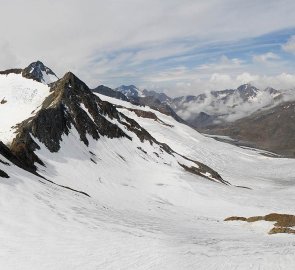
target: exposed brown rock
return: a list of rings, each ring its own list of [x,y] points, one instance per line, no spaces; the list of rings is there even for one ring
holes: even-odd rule
[[[243,221],[251,223],[253,222],[262,221],[275,222],[274,227],[268,232],[269,234],[286,233],[291,234],[295,234],[295,229],[293,229],[289,228],[295,226],[295,215],[285,214],[272,213],[265,216],[255,216],[247,218],[243,217],[233,216],[225,219],[224,221]]]
[[[134,109],[128,108],[128,110],[133,112],[139,117],[145,118],[152,119],[164,125],[171,127],[173,127],[173,125],[170,125],[159,119],[156,114],[150,111],[146,111],[137,109]]]
[[[0,103],[0,104],[4,104],[7,103],[7,99],[6,101],[5,98],[3,98]]]
[[[0,70],[0,75],[7,75],[12,73],[15,74],[21,74],[22,70],[23,69],[7,69],[9,70],[1,71]]]
[[[295,234],[295,230],[290,228],[282,227],[275,227],[271,229],[268,233],[269,234],[287,233],[288,234]]]
[[[229,217],[224,220],[225,221],[245,221],[248,219],[244,217],[231,216],[233,217]]]

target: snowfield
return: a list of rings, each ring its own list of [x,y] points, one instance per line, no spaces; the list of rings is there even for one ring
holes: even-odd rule
[[[50,88],[46,85],[33,80],[24,78],[21,74],[14,74],[12,73],[7,75],[0,75],[0,120],[1,118],[0,140],[6,143],[10,143],[15,136],[15,125],[30,117],[37,112],[39,107],[49,93]]]
[[[240,216],[264,215],[274,212],[295,214],[295,180],[294,176],[295,160],[273,158],[262,155],[257,151],[244,149],[209,138],[163,114],[146,107],[137,107],[129,103],[104,96],[98,95],[101,99],[123,106],[119,110],[127,116],[135,120],[159,141],[167,144],[175,151],[187,157],[204,163],[218,172],[223,178],[232,184],[227,186],[192,174],[176,166],[174,159],[164,153],[157,158],[158,149],[146,142],[142,144],[135,136],[132,141],[125,139],[111,139],[103,137],[96,141],[89,137],[89,147],[81,142],[76,130],[72,129],[69,135],[62,138],[61,149],[58,153],[51,153],[44,145],[36,152],[46,166],[38,165],[38,172],[53,183],[28,173],[13,165],[8,166],[3,163],[8,161],[1,155],[0,169],[9,174],[10,178],[0,178],[0,263],[1,269],[74,269],[133,270],[161,269],[165,270],[226,269],[295,269],[295,235],[267,235],[272,224],[267,222],[249,223],[222,221],[227,217],[235,215]],[[161,121],[139,117],[127,108],[135,108],[154,112]],[[48,96],[48,88],[44,85],[37,83],[33,86],[38,90],[36,96],[31,98],[36,106],[40,105],[41,95]],[[57,185],[65,186],[87,193],[90,197],[62,187]],[[10,127],[22,119],[15,119],[3,127]],[[5,97],[9,103],[12,97],[8,95]],[[21,103],[22,108],[30,109]]]

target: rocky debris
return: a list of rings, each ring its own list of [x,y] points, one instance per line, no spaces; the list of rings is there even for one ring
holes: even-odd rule
[[[265,216],[255,216],[247,218],[243,217],[234,216],[226,218],[224,221],[242,221],[251,223],[253,222],[262,221],[275,222],[274,224],[274,228],[273,228],[267,233],[269,234],[286,233],[291,234],[295,234],[295,229],[290,228],[295,226],[295,215],[285,214],[272,213]]]

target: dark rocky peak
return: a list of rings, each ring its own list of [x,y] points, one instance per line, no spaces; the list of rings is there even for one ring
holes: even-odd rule
[[[32,117],[22,122],[18,127],[18,134],[12,143],[11,148],[12,152],[24,162],[26,166],[34,168],[34,162],[43,163],[35,154],[35,150],[40,148],[39,144],[33,139],[36,138],[48,148],[51,152],[55,152],[59,151],[62,137],[68,135],[71,129],[75,129],[78,133],[82,142],[88,145],[87,135],[97,140],[102,136],[106,136],[111,138],[128,137],[118,126],[110,122],[107,118],[114,119],[120,119],[119,113],[114,106],[107,102],[102,101],[94,94],[91,91],[86,84],[78,79],[73,73],[69,72],[60,79],[51,85],[51,93],[44,101],[40,110]]]
[[[103,95],[115,98],[121,100],[125,101],[129,101],[129,99],[122,93],[118,91],[116,91],[108,87],[103,85],[99,85],[99,86],[91,90],[95,93],[98,93]]]
[[[266,92],[272,95],[278,95],[282,93],[280,91],[275,89],[271,87],[268,87],[264,89],[264,92]]]
[[[211,91],[211,95],[212,95],[217,98],[221,97],[222,98],[226,97],[224,96],[233,95],[231,94],[235,93],[236,90],[232,89],[224,89],[226,90]]]
[[[23,77],[36,80],[36,81],[41,82],[47,84],[49,84],[57,80],[58,80],[58,78],[54,72],[49,68],[44,65],[41,61],[38,61],[31,63],[29,66],[24,69],[23,69],[22,73]]]
[[[252,84],[243,84],[237,88],[237,92],[238,92],[243,101],[246,101],[257,96],[257,94],[259,91],[256,87],[251,85]]]
[[[143,92],[142,92],[144,96],[149,97],[150,97],[150,96],[155,98],[159,100],[160,102],[165,103],[171,102],[172,99],[164,93],[160,93],[153,90],[150,90],[144,89]]]

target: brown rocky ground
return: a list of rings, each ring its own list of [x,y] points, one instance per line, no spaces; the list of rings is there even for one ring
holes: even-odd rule
[[[295,130],[295,101],[283,103],[271,109],[259,111],[247,117],[237,120],[238,121],[228,123],[213,125],[200,130],[201,132],[213,135],[226,135],[238,141],[243,145],[254,147],[276,153],[285,157],[294,158],[295,156],[295,136],[294,138]]]
[[[272,213],[265,216],[255,216],[247,218],[244,217],[234,216],[226,218],[224,221],[243,221],[251,223],[253,222],[262,221],[275,222],[273,228],[267,233],[269,234],[286,233],[291,234],[295,234],[295,229],[291,228],[295,226],[295,215],[285,214]]]

